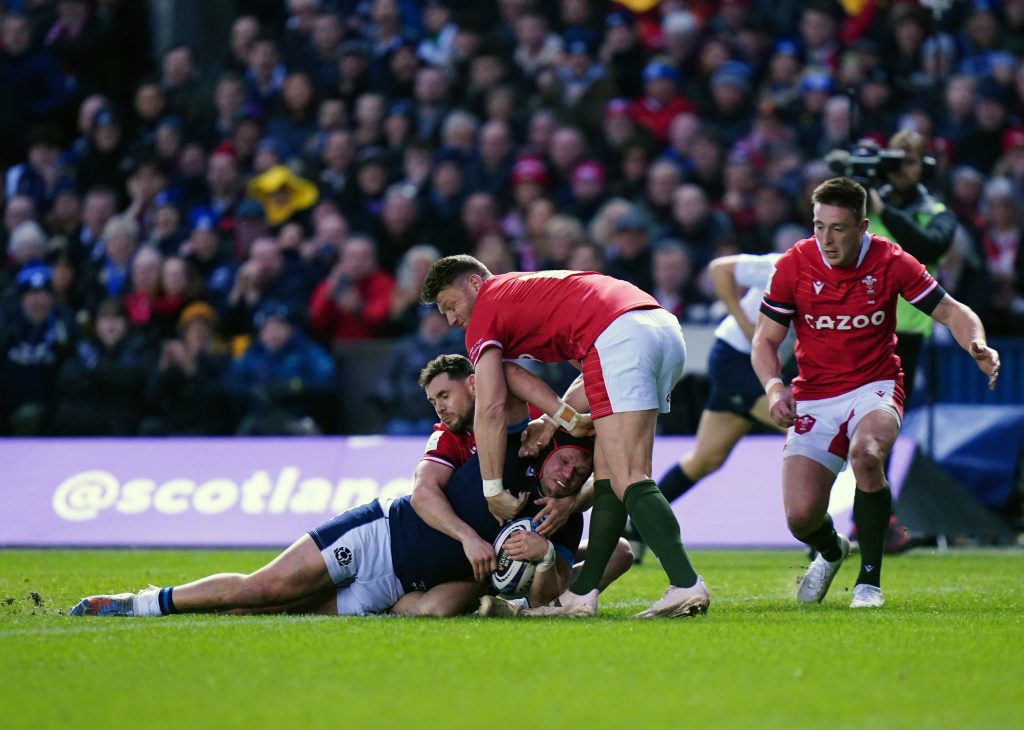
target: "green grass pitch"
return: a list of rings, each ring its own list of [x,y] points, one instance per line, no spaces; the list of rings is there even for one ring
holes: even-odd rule
[[[581,728],[1010,728],[1024,725],[1024,551],[959,551],[943,554],[920,550],[885,560],[886,607],[877,612],[848,609],[855,560],[843,568],[822,606],[799,607],[792,596],[807,559],[797,551],[692,551],[714,599],[708,617],[637,622],[627,617],[660,595],[665,577],[651,561],[635,568],[603,595],[600,616],[587,620],[539,620],[198,616],[146,619],[77,619],[60,614],[82,595],[178,583],[212,572],[253,570],[273,554],[265,551],[3,551],[0,561],[0,728],[136,727],[155,728],[485,728],[494,727]]]

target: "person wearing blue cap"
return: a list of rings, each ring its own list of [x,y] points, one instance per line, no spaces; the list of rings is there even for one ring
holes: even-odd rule
[[[0,315],[0,434],[24,436],[44,435],[55,404],[55,384],[57,373],[63,361],[73,353],[79,337],[78,329],[71,312],[55,302],[51,270],[46,265],[28,265],[18,273],[15,281],[18,300],[8,304]]]
[[[704,117],[704,121],[718,133],[726,148],[730,148],[751,130],[753,116],[749,99],[752,77],[750,67],[740,61],[727,61],[717,68],[710,77],[710,87],[713,112]]]
[[[646,130],[658,144],[666,144],[668,140],[668,130],[673,118],[683,113],[696,111],[694,104],[682,94],[679,87],[682,81],[681,75],[671,59],[660,57],[652,60],[645,66],[642,76],[644,84],[644,96],[634,104],[633,115],[638,125]]]
[[[179,253],[184,256],[203,281],[204,296],[221,314],[226,308],[228,294],[232,287],[237,261],[222,243],[219,235],[216,218],[210,208],[196,208],[189,215],[190,232],[187,239],[182,243]],[[262,211],[258,215],[262,219]]]

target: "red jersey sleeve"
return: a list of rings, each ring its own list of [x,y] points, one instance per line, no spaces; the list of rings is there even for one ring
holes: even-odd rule
[[[906,301],[929,315],[945,295],[945,291],[920,262],[910,254],[898,248],[891,268],[896,288]]]
[[[453,469],[457,468],[469,460],[472,452],[465,438],[452,433],[441,424],[435,424],[434,431],[428,439],[422,460],[430,461],[442,464]]]
[[[792,248],[776,262],[774,269],[767,282],[760,310],[766,316],[784,327],[788,327],[796,311],[795,298],[797,260]]]
[[[504,350],[505,344],[501,325],[499,308],[494,301],[482,301],[478,299],[474,307],[473,312],[466,330],[465,341],[466,351],[471,362],[475,367],[482,352],[492,346]]]

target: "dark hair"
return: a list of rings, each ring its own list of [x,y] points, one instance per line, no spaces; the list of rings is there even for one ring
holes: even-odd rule
[[[477,274],[485,279],[491,277],[491,272],[482,263],[472,256],[461,254],[442,258],[433,263],[424,281],[421,294],[421,301],[428,304],[435,303],[440,292],[465,274]]]
[[[463,381],[475,372],[469,359],[464,356],[456,354],[447,354],[438,356],[432,360],[421,370],[418,382],[421,387],[426,388],[434,378],[441,374],[447,374],[451,379]]]
[[[846,177],[838,177],[829,179],[822,183],[813,191],[811,198],[813,204],[831,205],[848,209],[853,213],[858,223],[866,217],[867,191],[860,184]]]

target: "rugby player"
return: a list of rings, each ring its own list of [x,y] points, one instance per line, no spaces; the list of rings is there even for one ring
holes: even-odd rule
[[[565,400],[527,399],[570,432],[584,420],[579,412],[588,403],[596,435],[595,482],[588,551],[582,571],[570,588],[549,605],[528,610],[527,615],[588,616],[596,614],[599,582],[629,516],[665,569],[670,583],[663,597],[635,617],[692,615],[706,612],[711,597],[692,567],[681,542],[679,524],[650,474],[657,414],[669,410],[668,396],[684,370],[685,345],[678,320],[658,305],[655,299],[629,283],[591,272],[558,271],[518,272],[495,276],[474,257],[459,254],[435,261],[423,284],[422,300],[436,304],[451,324],[466,329],[466,347],[475,369],[477,396],[474,431],[479,451],[484,491],[493,514],[506,520],[519,511],[522,502],[505,489],[502,479],[505,454],[505,403],[509,392],[502,361],[524,357],[549,362],[570,361],[584,373],[568,391]]]
[[[854,608],[878,608],[884,604],[880,584],[884,542],[893,502],[885,471],[886,460],[901,427],[904,406],[903,375],[895,349],[895,316],[898,296],[946,326],[995,388],[999,372],[999,353],[988,345],[982,323],[972,310],[948,295],[922,264],[895,243],[867,232],[866,189],[848,178],[833,178],[822,183],[812,194],[814,237],[799,241],[780,258],[766,288],[753,341],[752,363],[769,399],[769,411],[775,423],[788,430],[783,456],[782,482],[786,518],[792,535],[818,552],[800,583],[796,598],[803,603],[821,602],[849,550],[849,541],[837,533],[827,509],[831,487],[848,458],[857,483],[853,513],[862,562],[850,605]],[[781,381],[778,349],[791,323],[795,329],[797,376],[789,388]]]

